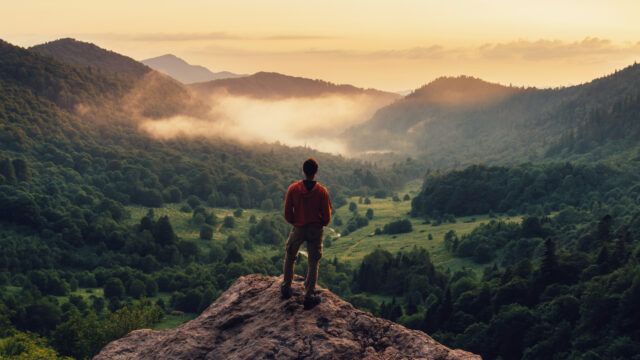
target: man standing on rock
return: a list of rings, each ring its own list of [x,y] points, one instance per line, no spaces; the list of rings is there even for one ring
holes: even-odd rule
[[[309,309],[321,302],[321,297],[314,293],[318,275],[319,261],[322,255],[323,229],[330,222],[332,209],[328,190],[314,179],[318,169],[318,163],[312,157],[303,163],[303,171],[306,179],[292,183],[289,187],[285,199],[285,220],[293,226],[286,244],[286,254],[284,264],[284,278],[281,287],[282,298],[287,299],[292,296],[291,284],[293,277],[295,261],[300,247],[303,242],[307,242],[308,264],[307,275],[305,283],[305,291],[304,308]]]

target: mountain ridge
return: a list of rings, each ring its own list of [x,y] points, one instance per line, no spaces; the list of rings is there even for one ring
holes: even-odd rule
[[[96,73],[117,83],[113,93],[106,92],[101,95],[109,97],[115,96],[120,104],[111,107],[120,107],[135,115],[135,117],[158,118],[180,114],[195,114],[207,112],[207,106],[192,95],[189,89],[176,80],[149,67],[127,56],[100,47],[92,43],[80,41],[70,38],[64,38],[31,47],[27,51],[42,56],[51,58],[63,64],[77,68],[77,71],[85,71],[92,75]]]
[[[63,38],[30,47],[28,50],[47,56],[55,58],[61,62],[76,66],[86,66],[100,69],[108,73],[112,73],[130,75],[137,77],[141,77],[153,69],[131,58],[113,51],[102,48],[92,43],[80,41],[72,38]]]
[[[583,84],[566,87],[544,89],[507,87],[503,85],[493,84],[471,77],[461,78],[473,81],[481,91],[488,86],[492,91],[484,97],[493,100],[477,102],[464,97],[473,96],[473,91],[453,86],[454,99],[465,106],[451,106],[438,98],[442,94],[432,91],[438,81],[449,86],[452,78],[442,78],[426,85],[407,96],[379,110],[368,120],[345,131],[342,137],[349,142],[350,149],[355,152],[388,151],[420,157],[427,167],[448,167],[476,163],[511,163],[535,160],[544,160],[556,143],[568,138],[596,115],[606,123],[613,119],[610,115],[611,109],[622,106],[629,109],[627,115],[633,117],[634,107],[628,104],[634,102],[640,92],[640,66],[635,64]],[[385,142],[374,141],[381,136],[385,137]],[[635,130],[631,128],[630,134],[636,134]]]
[[[197,318],[172,330],[156,331],[146,329],[133,331],[123,338],[110,343],[96,356],[95,360],[112,359],[154,359],[159,357],[175,359],[301,359],[406,359],[473,360],[481,357],[464,351],[450,349],[438,343],[423,332],[411,330],[387,320],[375,317],[368,313],[358,310],[326,289],[318,289],[324,301],[311,310],[303,310],[301,277],[293,284],[294,296],[288,300],[281,300],[279,296],[279,278],[253,274],[241,277]]]
[[[304,97],[314,97],[328,95],[357,95],[361,94],[385,98],[391,101],[399,99],[400,95],[375,89],[366,89],[346,84],[336,84],[321,80],[287,75],[275,72],[268,72],[262,71],[245,77],[215,80],[207,82],[191,84],[189,87],[202,94],[209,94],[218,91],[223,91],[231,95],[246,96],[258,98],[269,99]]]
[[[246,75],[226,71],[214,72],[204,66],[191,64],[173,54],[166,54],[159,56],[142,60],[140,62],[156,70],[168,75],[184,84],[189,84],[210,81],[220,79],[241,77]]]

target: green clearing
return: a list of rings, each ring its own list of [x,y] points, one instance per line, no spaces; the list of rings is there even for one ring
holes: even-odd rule
[[[164,316],[162,320],[153,327],[153,329],[158,330],[169,329],[174,328],[182,324],[195,318],[198,314],[188,313],[172,313]]]
[[[374,216],[368,225],[345,236],[339,236],[335,229],[327,227],[324,234],[333,236],[332,244],[325,247],[325,259],[337,258],[342,261],[357,265],[366,255],[379,248],[393,253],[410,250],[414,247],[425,248],[430,254],[435,265],[443,269],[454,271],[464,268],[480,271],[482,266],[470,260],[454,257],[444,248],[444,236],[450,230],[454,230],[458,236],[469,233],[476,227],[491,220],[488,215],[456,218],[456,223],[442,223],[438,225],[425,224],[422,219],[410,218],[411,200],[393,201],[392,197],[377,199],[371,196],[371,204],[359,203],[359,197],[351,197],[347,204],[335,210],[335,214],[345,223],[353,216],[348,208],[351,201],[357,204],[359,213],[364,214],[369,207],[374,210]],[[250,225],[249,219],[253,214],[258,222],[263,216],[278,214],[279,210],[267,211],[255,209],[244,210],[242,216],[235,218],[235,227],[230,229],[221,226],[224,216],[232,216],[235,209],[207,207],[207,211],[212,211],[218,219],[212,240],[206,241],[199,238],[199,227],[191,222],[192,213],[179,211],[182,204],[173,204],[160,208],[154,208],[156,218],[167,214],[177,235],[184,240],[194,241],[204,253],[215,243],[225,244],[227,238],[232,235],[240,239],[247,239]],[[394,220],[406,218],[412,222],[413,232],[394,235],[374,235],[375,230]],[[185,322],[195,318],[196,314],[186,313],[172,313],[167,315],[153,328],[158,329],[174,328]],[[266,256],[272,256],[283,250],[278,247],[254,244],[250,250],[242,250],[246,260]],[[411,199],[417,195],[421,187],[421,181],[412,181],[396,194],[402,200],[407,193]],[[148,208],[139,206],[128,206],[131,225],[135,224],[146,215]],[[92,294],[99,296],[103,289],[79,289],[73,293],[87,298]],[[378,295],[366,294],[378,303],[391,301],[391,297]],[[495,216],[495,220],[513,221],[520,222],[522,217]],[[162,298],[166,303],[170,302],[170,294],[160,293],[153,300]]]
[[[206,207],[206,211],[213,211],[218,220],[215,229],[212,240],[202,240],[199,236],[200,227],[191,222],[192,212],[181,212],[180,207],[184,204],[171,204],[160,208],[154,208],[154,213],[156,218],[164,215],[168,216],[176,234],[181,238],[185,240],[193,241],[199,246],[202,251],[208,251],[210,244],[217,242],[223,245],[229,236],[233,235],[239,239],[246,239],[249,229],[252,224],[249,221],[251,215],[255,215],[257,223],[264,215],[274,214],[274,211],[270,212],[257,209],[245,209],[240,217],[234,217],[236,225],[232,228],[226,228],[222,226],[223,219],[227,216],[232,216],[235,209]],[[243,256],[248,259],[274,254],[276,250],[269,246],[254,244],[253,248],[249,251],[244,251]],[[138,223],[142,217],[146,215],[149,208],[140,206],[127,206],[131,216],[129,221],[132,225]]]
[[[465,267],[476,270],[482,267],[471,260],[453,257],[444,248],[444,235],[451,229],[459,236],[469,233],[477,226],[490,220],[488,215],[457,218],[455,223],[443,223],[439,225],[424,224],[424,220],[409,217],[411,201],[393,201],[391,197],[377,199],[371,196],[371,204],[359,204],[359,197],[351,197],[348,201],[358,203],[358,211],[364,214],[369,207],[374,210],[374,216],[368,225],[342,237],[331,226],[325,230],[325,234],[334,236],[331,246],[325,246],[325,259],[337,258],[341,261],[357,264],[366,255],[378,248],[395,253],[401,251],[411,250],[414,246],[424,248],[429,251],[435,264],[445,269],[456,270]],[[218,220],[212,240],[206,241],[199,238],[200,227],[191,223],[192,213],[179,211],[182,204],[171,204],[164,207],[153,209],[156,217],[168,215],[177,235],[183,239],[194,241],[203,251],[207,251],[210,245],[215,242],[224,243],[229,236],[233,235],[240,239],[246,239],[250,225],[249,218],[254,215],[258,222],[263,216],[277,214],[275,210],[269,212],[257,209],[244,210],[242,216],[235,219],[235,227],[231,229],[221,227],[222,219],[226,216],[232,216],[235,209],[225,208],[206,208],[217,216]],[[375,230],[394,220],[408,218],[412,222],[413,232],[394,235],[374,235]],[[254,245],[252,250],[242,252],[246,259],[275,255],[280,250],[271,246],[263,245]],[[417,180],[409,183],[397,194],[401,200],[407,194],[412,198],[420,192],[421,181]],[[137,223],[147,212],[149,208],[138,206],[129,206],[131,224]],[[351,216],[348,204],[335,210],[335,214],[346,223]],[[521,216],[496,216],[496,220],[521,222]],[[427,239],[431,233],[432,239]]]
[[[451,256],[444,247],[444,235],[450,230],[454,230],[458,236],[471,232],[477,226],[490,220],[489,215],[456,218],[456,223],[443,223],[439,225],[424,224],[422,219],[410,218],[408,214],[411,208],[411,201],[394,201],[390,198],[378,199],[370,196],[371,204],[359,204],[359,197],[352,197],[348,201],[358,204],[358,212],[364,214],[369,207],[374,210],[374,216],[368,225],[347,235],[334,238],[330,247],[325,247],[325,257],[329,259],[336,257],[340,260],[356,264],[366,255],[378,248],[395,253],[399,251],[409,250],[415,246],[428,250],[435,264],[445,269],[457,270],[465,267],[477,270],[482,267],[473,261]],[[381,228],[390,221],[407,218],[412,222],[413,232],[394,235],[373,235],[377,227]],[[401,200],[406,193],[412,198],[419,192],[421,183],[414,180],[397,194]],[[336,210],[336,214],[345,222],[352,216],[346,205]],[[496,220],[501,219],[505,221],[521,221],[521,217],[496,216]],[[427,239],[429,234],[433,235],[431,240]],[[335,233],[331,228],[330,234]]]

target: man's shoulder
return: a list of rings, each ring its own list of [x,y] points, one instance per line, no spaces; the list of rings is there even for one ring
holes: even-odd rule
[[[300,182],[301,181],[295,181],[291,183],[288,187],[288,191],[290,191],[296,188]]]
[[[323,193],[328,194],[329,194],[329,192],[326,186],[325,186],[319,182],[317,182],[316,185]]]

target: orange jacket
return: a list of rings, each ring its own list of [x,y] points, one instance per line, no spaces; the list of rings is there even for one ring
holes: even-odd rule
[[[324,186],[317,182],[310,191],[305,187],[303,179],[291,184],[288,189],[285,199],[285,219],[292,225],[296,227],[301,227],[310,225],[315,226],[327,226],[331,219],[332,207],[328,191]]]

